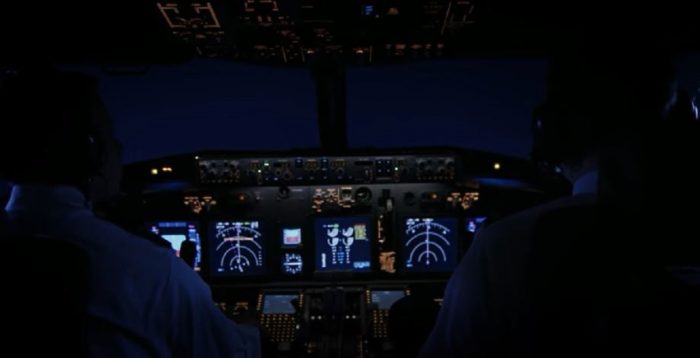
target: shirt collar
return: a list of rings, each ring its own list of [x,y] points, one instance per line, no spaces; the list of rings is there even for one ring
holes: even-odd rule
[[[88,202],[82,192],[75,187],[56,185],[32,184],[22,184],[13,186],[10,198],[5,208],[6,212],[26,211],[26,210],[51,212],[57,209],[72,209],[77,210],[90,208]]]
[[[588,172],[583,175],[576,180],[573,185],[573,195],[584,194],[594,194],[598,192],[598,181],[599,173],[597,169]]]

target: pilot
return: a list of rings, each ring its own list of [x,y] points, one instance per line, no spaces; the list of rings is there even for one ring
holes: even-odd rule
[[[421,352],[420,357],[543,357],[555,350],[559,356],[581,356],[592,345],[599,343],[593,340],[568,346],[563,352],[554,349],[560,342],[546,340],[541,325],[549,318],[542,315],[548,303],[556,304],[561,286],[571,287],[574,293],[579,278],[594,274],[611,242],[591,241],[579,267],[563,266],[572,271],[554,272],[558,258],[566,259],[570,253],[565,251],[573,238],[594,224],[582,217],[574,226],[559,225],[550,245],[540,245],[540,220],[560,211],[578,210],[583,213],[599,204],[599,183],[610,183],[601,164],[610,152],[623,153],[631,160],[636,137],[651,123],[660,122],[673,103],[675,83],[672,67],[666,57],[628,43],[629,38],[608,41],[596,37],[600,42],[590,41],[555,56],[550,64],[545,104],[534,121],[535,137],[534,154],[543,156],[550,165],[558,167],[573,184],[573,195],[519,213],[492,224],[479,232],[472,246],[456,269],[445,290],[443,303],[435,326]],[[582,312],[595,311],[585,295],[605,297],[604,283],[588,282],[591,291],[582,293],[579,303],[561,311],[561,316],[552,319],[561,325],[546,327],[550,332],[583,332]],[[547,285],[538,285],[543,275],[560,278]],[[604,332],[605,320],[591,331],[598,333]],[[618,239],[606,234],[605,239],[614,240]],[[595,240],[597,234],[591,232],[590,239]],[[612,281],[609,287],[616,287]]]
[[[0,174],[14,184],[9,201],[5,207],[6,227],[19,233],[68,240],[83,248],[90,259],[92,271],[91,290],[87,311],[89,318],[88,344],[90,356],[107,357],[260,357],[259,335],[257,328],[237,324],[226,318],[213,302],[210,289],[194,271],[167,249],[143,238],[134,235],[96,216],[91,208],[93,202],[104,199],[117,192],[120,179],[120,146],[113,136],[110,119],[99,97],[96,80],[81,74],[59,70],[49,66],[32,66],[5,73],[0,84],[0,118],[11,125],[3,130],[0,142],[1,168]]]

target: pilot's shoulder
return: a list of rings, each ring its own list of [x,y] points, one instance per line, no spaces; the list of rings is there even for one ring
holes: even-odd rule
[[[167,261],[176,258],[172,251],[168,248],[153,241],[154,240],[129,231],[113,223],[103,219],[95,217],[91,217],[81,222],[79,226],[74,228],[75,232],[87,246],[97,250],[96,254],[110,257],[116,260],[121,260],[135,265],[163,267]]]
[[[545,215],[559,209],[590,206],[594,204],[596,200],[596,196],[591,194],[586,194],[561,198],[514,214],[503,219],[495,222],[481,230],[478,235],[479,240],[486,246],[499,246],[502,244],[516,244],[519,242],[527,241],[531,238],[536,225]]]
[[[181,259],[174,254],[171,249],[149,238],[126,230],[106,220],[98,219],[92,223],[97,231],[107,233],[106,240],[99,240],[102,256],[111,255],[110,265],[127,265],[132,270],[140,272],[140,282],[160,282],[167,291],[166,295],[170,297],[176,297],[187,302],[211,300],[211,291],[198,274]]]

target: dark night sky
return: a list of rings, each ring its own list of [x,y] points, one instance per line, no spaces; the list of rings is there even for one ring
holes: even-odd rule
[[[315,117],[316,113],[314,89],[308,70],[301,68],[267,67],[212,60],[198,60],[184,64],[152,67],[145,75],[123,76],[107,75],[93,68],[80,68],[101,76],[103,95],[107,106],[114,119],[117,136],[125,145],[125,162],[132,162],[167,155],[210,149],[280,149],[316,147],[319,143]],[[354,147],[395,147],[445,145],[479,149],[522,157],[528,157],[530,142],[530,112],[543,97],[546,60],[533,58],[473,58],[457,60],[442,60],[373,67],[352,67],[347,70],[349,143]],[[681,61],[682,77],[700,78],[696,59]]]

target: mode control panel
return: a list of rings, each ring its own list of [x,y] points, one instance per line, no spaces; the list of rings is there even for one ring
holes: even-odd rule
[[[442,155],[408,155],[384,156],[312,157],[264,158],[240,158],[205,156],[196,159],[201,184],[238,184],[248,186],[264,186],[337,183],[342,184],[373,183],[444,182],[455,181],[457,171],[457,157],[450,154]]]

